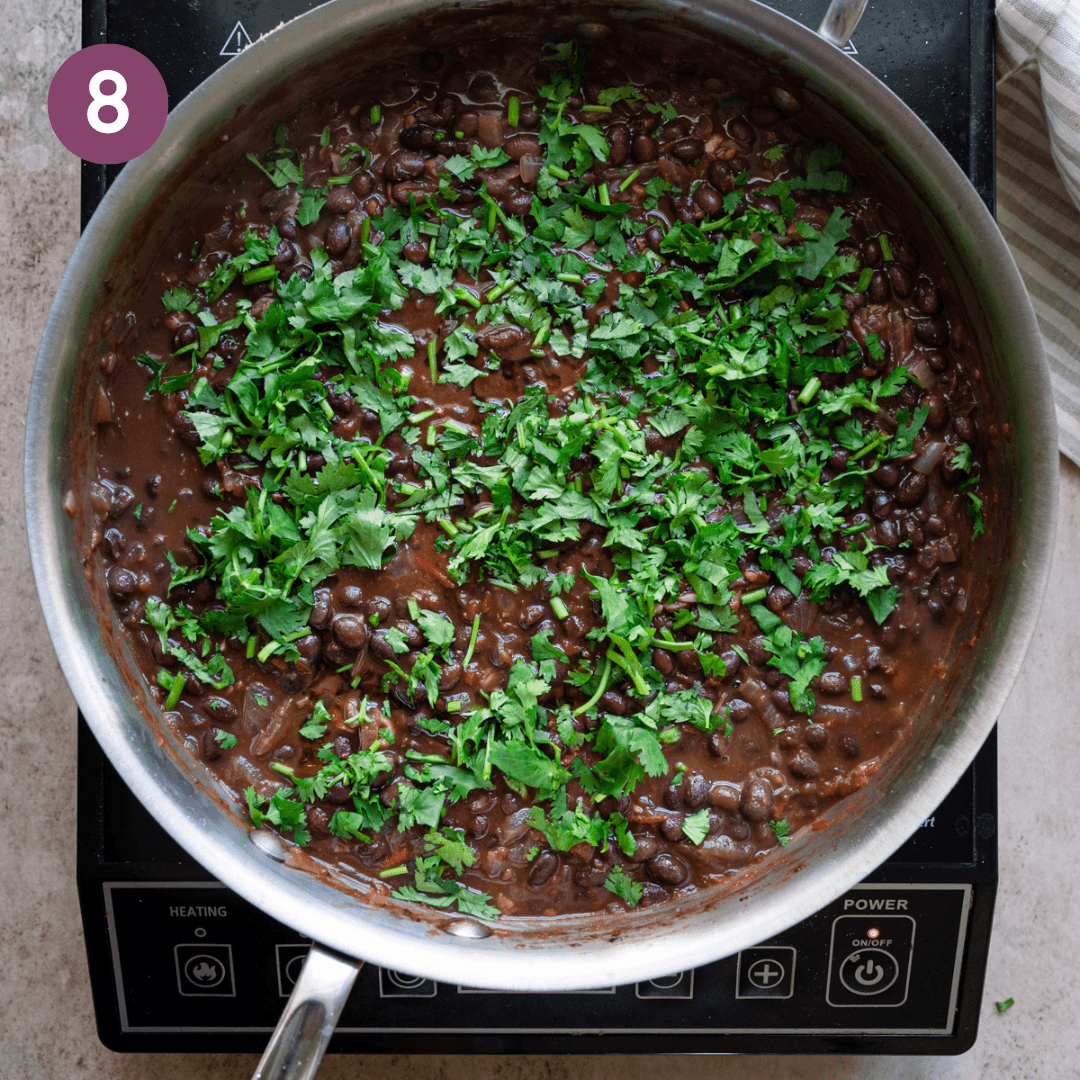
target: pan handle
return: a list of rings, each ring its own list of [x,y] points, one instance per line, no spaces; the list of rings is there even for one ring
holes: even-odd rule
[[[829,7],[818,29],[817,34],[838,48],[843,48],[853,33],[867,6],[868,0],[831,0]]]
[[[316,944],[311,947],[283,1014],[257,1067],[252,1080],[313,1080],[343,1007],[363,962],[334,952]]]

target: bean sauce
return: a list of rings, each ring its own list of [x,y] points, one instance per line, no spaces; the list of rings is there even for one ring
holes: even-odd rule
[[[972,375],[977,362],[948,278],[830,137],[726,78],[694,81],[610,43],[591,47],[582,84],[568,83],[564,120],[590,130],[557,161],[545,135],[545,84],[571,74],[518,40],[417,56],[408,85],[368,83],[284,122],[285,139],[262,133],[257,155],[280,184],[252,165],[225,179],[149,270],[101,410],[94,492],[106,591],[171,727],[260,823],[380,888],[442,883],[403,896],[451,898],[482,915],[549,915],[646,906],[732,879],[860,788],[905,741],[971,599],[982,422]],[[717,318],[675,332],[720,303],[726,322],[788,319],[789,294],[742,283],[715,288],[680,244],[710,245],[755,213],[750,245],[782,217],[770,257],[774,285],[830,283],[835,322],[788,336],[786,382],[772,418],[738,431],[723,424],[738,406],[700,415],[689,391],[741,378],[750,397],[767,383],[737,370],[756,361],[752,336],[722,352]],[[499,566],[468,554],[466,537],[498,547],[550,494],[556,484],[562,525],[536,519],[545,547],[508,553]],[[674,578],[641,598],[645,624],[625,615],[646,553],[672,560]],[[599,484],[632,509],[633,528],[619,540],[585,506]],[[502,708],[503,750],[467,745],[469,718]],[[800,531],[799,511],[826,488],[838,519],[831,531]],[[252,566],[229,521],[277,535],[273,556]],[[374,259],[396,252],[383,298],[350,291]],[[476,224],[452,273],[439,262],[452,223]],[[352,501],[334,526],[341,553],[327,570],[328,490]],[[719,537],[746,548],[727,574],[695,537]],[[259,407],[253,361],[275,368],[276,400]],[[282,302],[316,305],[324,313],[286,332]],[[589,785],[617,758],[627,784],[598,792]],[[557,797],[539,799],[544,770],[565,770]],[[817,426],[850,394],[846,426]],[[242,405],[261,417],[241,430],[226,418]],[[558,263],[511,261],[534,244]],[[285,605],[264,591],[291,572]],[[480,452],[505,419],[501,454]],[[594,90],[638,85],[600,106]],[[537,439],[566,431],[566,453]],[[675,377],[691,343],[694,374]],[[786,184],[808,174],[851,181]],[[647,398],[667,378],[666,405]],[[321,318],[337,327],[320,347]],[[652,277],[678,275],[677,293]]]

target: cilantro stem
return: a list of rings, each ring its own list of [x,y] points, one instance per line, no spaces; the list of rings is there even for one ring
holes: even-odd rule
[[[332,422],[335,414],[331,405],[324,397],[319,403],[321,409],[328,421]]]
[[[164,706],[166,711],[173,709],[178,702],[187,682],[187,677],[181,674],[173,677],[169,693]]]
[[[471,306],[477,310],[481,305],[481,301],[469,291],[463,287],[459,286],[453,290],[453,295],[458,299]]]
[[[388,878],[402,875],[409,872],[407,865],[402,865],[378,872],[380,877],[381,878]]]
[[[570,173],[566,170],[554,165],[548,165],[548,171],[558,179],[567,180],[570,178]]]
[[[636,169],[619,184],[618,190],[621,192],[625,191],[640,175],[640,170]]]
[[[608,106],[596,104],[587,104],[582,106],[582,112],[612,113],[612,108]]]
[[[487,293],[484,299],[486,303],[493,303],[518,285],[517,281],[513,279],[508,279],[505,283],[496,286]]]
[[[764,599],[767,595],[767,588],[761,588],[743,594],[741,600],[742,605],[757,603]]]
[[[805,405],[809,404],[813,399],[821,388],[822,384],[821,380],[815,375],[809,379],[796,399],[800,404]]]
[[[407,609],[410,617],[414,622],[418,620],[420,616],[420,611],[418,603],[414,598],[409,598],[407,601]]]
[[[872,527],[874,523],[872,520],[868,519],[843,529],[844,536],[860,533]]]
[[[862,679],[858,676],[851,677],[851,697],[854,702],[860,702],[863,700]]]
[[[520,105],[519,100],[516,96],[509,97],[507,113],[508,124],[513,127],[517,127],[519,122],[519,109]]]
[[[381,108],[377,105],[371,106],[370,115],[370,122],[373,126],[379,124],[381,117]]]
[[[437,356],[437,338],[432,338],[428,344],[427,351],[432,385],[438,384]]]
[[[253,635],[247,639],[245,653],[247,659],[251,659],[254,657],[257,646],[257,640]]]
[[[260,663],[264,662],[279,649],[279,643],[273,639],[257,653],[257,658]]]
[[[474,617],[471,634],[467,649],[462,661],[462,668],[466,668],[471,660],[474,652],[477,640],[480,623],[480,615],[478,614]]]
[[[611,206],[611,201],[608,186],[606,183],[600,183],[598,190],[599,200],[602,206]]]
[[[449,518],[439,519],[439,526],[451,537],[458,535],[459,530]]]
[[[879,235],[879,243],[881,247],[883,257],[885,261],[893,261],[894,258],[888,238],[886,234],[883,233]]]
[[[569,611],[562,599],[559,597],[553,597],[550,602],[550,606],[557,617],[561,620],[566,619],[569,615]]]
[[[275,277],[277,273],[276,269],[273,264],[246,270],[242,275],[242,284],[251,284],[269,280]]]
[[[599,700],[607,688],[610,674],[611,664],[610,654],[605,659],[604,666],[602,670],[599,684],[597,689],[591,698],[585,703],[573,711],[573,716],[578,716],[584,713],[595,705]]]
[[[447,713],[456,713],[461,711],[462,706],[460,701],[456,700],[447,701],[446,708]]]
[[[435,409],[429,409],[410,416],[410,421],[415,425],[421,423],[426,420],[435,415]]]

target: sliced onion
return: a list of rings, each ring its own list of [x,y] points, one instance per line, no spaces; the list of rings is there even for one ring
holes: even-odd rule
[[[936,386],[936,379],[928,363],[925,358],[921,357],[915,363],[910,366],[909,370],[924,388],[930,390]]]
[[[914,470],[922,474],[929,474],[942,459],[947,448],[946,443],[942,441],[936,441],[928,444],[920,455],[913,463]]]
[[[478,140],[485,147],[492,149],[501,145],[503,136],[501,117],[494,113],[486,112],[479,115],[477,128]]]
[[[537,179],[544,159],[540,157],[527,154],[520,159],[519,164],[519,174],[522,182],[526,184],[533,184]]]

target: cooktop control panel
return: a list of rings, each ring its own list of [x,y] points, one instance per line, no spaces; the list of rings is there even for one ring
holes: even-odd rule
[[[696,1036],[899,1033],[943,1036],[953,1030],[973,885],[968,883],[862,884],[799,926],[725,960],[636,985],[600,987],[575,993],[507,994],[433,982],[411,974],[365,966],[338,1025],[338,1038],[354,1036],[371,1053],[390,1047],[379,1037],[410,1033],[418,1050],[448,1040],[464,1051],[505,1036],[555,1036],[611,1042],[657,1034],[691,1040]],[[270,1032],[293,985],[310,944],[215,882],[108,882],[102,883],[121,1029],[124,1033]],[[672,955],[673,967],[689,958]],[[486,995],[481,1011],[475,995]]]

